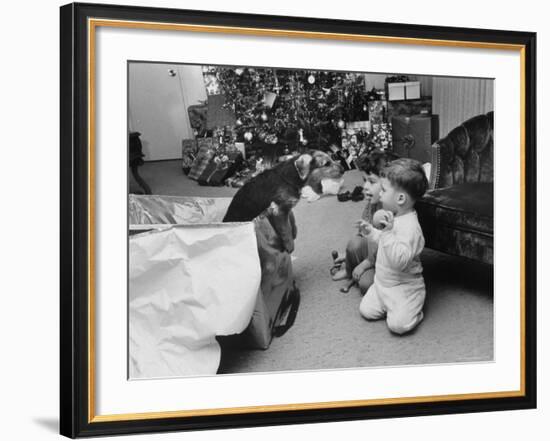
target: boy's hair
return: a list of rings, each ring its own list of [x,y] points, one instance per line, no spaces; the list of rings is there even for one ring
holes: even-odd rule
[[[383,168],[389,163],[394,160],[399,157],[392,152],[379,150],[374,150],[358,157],[356,161],[356,165],[358,169],[368,174],[374,174],[379,176]]]
[[[394,187],[397,187],[405,191],[416,201],[422,197],[428,188],[428,181],[424,170],[421,163],[419,161],[409,158],[400,158],[389,163],[381,172],[381,176],[387,178]]]

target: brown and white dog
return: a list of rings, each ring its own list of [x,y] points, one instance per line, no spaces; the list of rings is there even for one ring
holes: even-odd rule
[[[235,195],[229,206],[223,221],[228,222],[239,222],[250,221],[262,214],[266,214],[271,224],[281,240],[282,246],[287,252],[292,253],[294,249],[294,241],[297,231],[292,209],[299,201],[303,187],[309,185],[318,194],[322,193],[322,179],[340,179],[343,175],[344,171],[342,166],[334,161],[327,153],[315,150],[289,159],[259,174],[246,183]]]

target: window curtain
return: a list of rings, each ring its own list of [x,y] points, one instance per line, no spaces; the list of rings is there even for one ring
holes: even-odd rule
[[[439,115],[440,125],[439,134],[441,138],[445,136],[454,128],[458,126],[468,119],[479,114],[486,113],[494,109],[494,80],[488,79],[454,78],[445,78],[437,77],[433,79],[432,90],[432,103],[433,113]]]

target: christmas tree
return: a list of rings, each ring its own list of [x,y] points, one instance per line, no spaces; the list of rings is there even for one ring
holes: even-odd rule
[[[368,119],[368,109],[365,90],[364,75],[360,74],[325,71],[238,67],[206,66],[203,70],[206,77],[218,83],[220,93],[224,94],[226,104],[235,114],[237,119],[235,129],[238,139],[250,142],[256,140],[270,144],[284,143],[293,149],[303,147],[325,149],[331,144],[340,144],[341,129],[350,121],[362,121]]]

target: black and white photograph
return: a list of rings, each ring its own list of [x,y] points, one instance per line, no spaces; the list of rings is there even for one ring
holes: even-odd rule
[[[60,182],[59,433],[74,437],[229,429],[298,426],[366,423],[354,433],[426,436],[422,421],[443,418],[440,433],[467,436],[448,422],[475,412],[484,436],[495,435],[494,411],[530,412],[537,407],[537,225],[536,32],[510,25],[470,27],[471,15],[451,24],[453,13],[426,22],[421,13],[392,18],[348,11],[343,15],[318,15],[308,9],[291,15],[274,5],[231,12],[201,4],[199,9],[159,6],[71,4],[60,7]],[[528,426],[510,423],[518,435]],[[28,263],[28,247],[20,247]]]
[[[419,75],[405,72],[359,72],[279,67],[186,64],[132,60],[127,62],[128,197],[128,379],[139,380],[178,377],[492,362],[495,358],[493,264],[493,152],[499,137],[494,132],[494,78]]]

